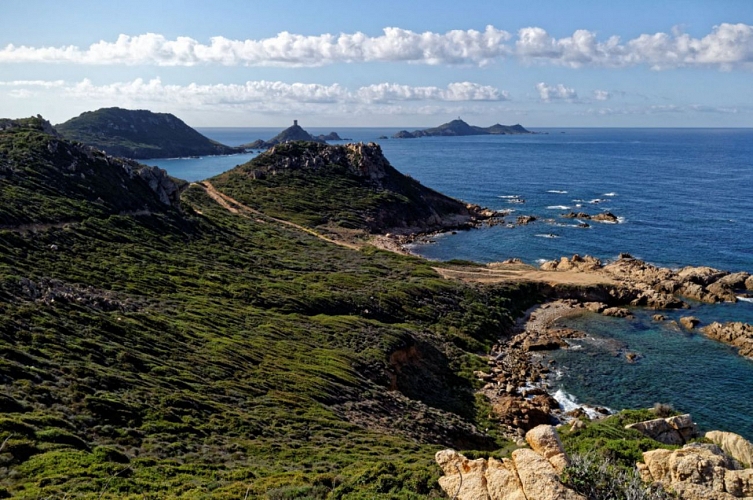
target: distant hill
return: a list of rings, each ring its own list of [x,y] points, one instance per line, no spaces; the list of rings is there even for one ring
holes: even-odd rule
[[[458,136],[481,135],[503,135],[526,134],[533,133],[518,124],[510,126],[497,124],[485,128],[471,125],[460,119],[456,119],[437,127],[421,130],[416,130],[412,132],[404,130],[398,132],[391,137],[396,138],[415,138],[429,136]]]
[[[329,140],[344,140],[335,132],[331,132],[326,135],[315,136],[311,134],[298,125],[298,121],[294,119],[294,124],[281,132],[268,141],[260,139],[253,142],[241,145],[240,148],[247,149],[268,149],[278,144],[296,141],[305,141],[323,143]]]
[[[313,227],[322,226],[333,228],[359,229],[372,233],[412,233],[466,225],[480,216],[464,203],[437,192],[402,174],[390,165],[377,144],[351,144],[334,146],[313,142],[292,142],[279,144],[250,161],[212,179],[212,183],[224,192],[246,204],[269,214]]]
[[[79,141],[105,151],[110,155],[136,159],[181,157],[228,154],[237,153],[239,149],[223,145],[204,136],[173,115],[166,113],[156,113],[146,110],[130,110],[114,107],[84,113],[55,127],[60,134],[68,139]]]

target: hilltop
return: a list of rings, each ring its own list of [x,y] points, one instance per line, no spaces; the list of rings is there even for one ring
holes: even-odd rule
[[[416,130],[412,132],[405,130],[400,131],[393,135],[393,138],[416,138],[430,136],[458,136],[481,135],[505,135],[528,134],[533,133],[518,124],[510,126],[498,124],[487,127],[472,126],[459,118],[436,127],[422,130]]]
[[[204,136],[170,113],[156,113],[146,110],[130,110],[114,107],[84,113],[63,123],[56,125],[55,129],[64,137],[70,140],[78,141],[105,151],[110,155],[136,159],[182,157],[229,154],[238,153],[240,149],[223,145]]]
[[[377,144],[351,144],[334,146],[313,142],[291,142],[279,144],[248,162],[210,180],[215,186],[241,202],[270,215],[327,231],[359,230],[368,233],[389,233],[406,234],[469,226],[484,216],[478,209],[437,192],[402,174],[390,165]]]
[[[300,141],[324,143],[331,140],[342,140],[336,132],[331,132],[328,134],[315,136],[306,131],[298,124],[298,120],[294,120],[294,124],[282,131],[274,137],[267,141],[260,139],[253,142],[241,145],[240,148],[249,149],[268,149],[276,145],[291,142]]]

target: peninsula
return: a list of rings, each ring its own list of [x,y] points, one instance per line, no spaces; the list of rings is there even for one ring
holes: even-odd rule
[[[416,138],[434,136],[459,136],[482,135],[508,135],[529,134],[533,133],[518,124],[510,126],[506,125],[496,124],[489,127],[483,127],[473,126],[458,118],[442,125],[432,128],[410,132],[406,130],[402,130],[391,136],[394,138]]]
[[[84,113],[63,123],[54,126],[58,133],[69,140],[78,141],[102,150],[111,155],[135,159],[164,158],[233,154],[243,151],[241,149],[223,145],[206,137],[172,114],[166,113],[156,113],[146,110],[131,110],[114,107]]]

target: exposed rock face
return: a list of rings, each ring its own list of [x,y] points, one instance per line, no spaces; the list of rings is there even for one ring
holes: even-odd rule
[[[533,449],[519,449],[514,451],[510,459],[497,460],[493,458],[470,460],[453,450],[444,450],[437,453],[435,458],[445,475],[439,479],[439,484],[449,497],[465,500],[585,500],[585,498],[564,486],[559,480],[559,474],[569,462],[555,429],[550,426],[539,426],[529,432],[525,437]]]
[[[698,429],[696,425],[689,414],[685,414],[662,419],[662,418],[631,424],[626,426],[627,429],[634,429],[639,431],[651,438],[662,443],[672,445],[681,445],[687,442],[688,440],[698,436]]]
[[[740,322],[730,322],[722,324],[718,322],[714,322],[707,326],[702,328],[701,331],[710,338],[729,344],[738,348],[739,354],[748,357],[753,357],[753,325]]]
[[[722,449],[726,453],[734,458],[743,466],[748,468],[753,467],[753,444],[737,434],[729,432],[719,431],[710,431],[705,434],[706,439],[711,441]]]
[[[610,212],[604,212],[591,217],[591,220],[596,221],[602,222],[617,223],[618,221],[618,217]]]
[[[688,500],[705,500],[709,499],[730,500],[737,498],[753,498],[753,469],[740,470],[735,461],[728,457],[716,445],[692,443],[677,450],[659,449],[643,453],[644,463],[637,464],[643,480],[647,482],[661,482],[663,486],[675,491],[680,498]]]

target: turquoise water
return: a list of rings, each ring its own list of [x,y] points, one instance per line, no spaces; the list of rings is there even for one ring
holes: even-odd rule
[[[386,157],[399,170],[446,194],[493,209],[514,210],[511,219],[522,213],[540,218],[531,225],[512,228],[497,226],[436,237],[436,243],[417,246],[412,250],[428,258],[446,260],[455,258],[489,262],[518,256],[531,264],[575,253],[610,259],[624,251],[661,266],[707,265],[728,270],[753,272],[753,129],[544,129],[541,134],[518,136],[487,136],[379,140],[399,129],[335,129],[340,135],[358,141],[380,143]],[[728,346],[650,320],[650,312],[636,311],[635,321],[595,316],[568,321],[570,326],[588,331],[596,340],[580,341],[581,348],[553,352],[563,375],[555,385],[579,401],[613,408],[646,407],[656,402],[671,403],[677,410],[690,411],[702,427],[732,430],[753,439],[753,362],[740,357]],[[165,168],[171,175],[193,181],[211,177],[253,157],[254,153],[227,157],[145,161]],[[730,305],[696,305],[693,310],[668,315],[692,314],[705,321],[753,321],[753,302]],[[231,146],[275,136],[279,129],[199,129],[207,136]],[[587,230],[558,215],[571,210],[595,214],[607,210],[620,217],[620,224],[592,224]],[[643,356],[637,364],[626,363],[623,350],[637,351]],[[313,134],[328,133],[332,129],[309,129]]]
[[[581,403],[604,406],[616,409],[649,407],[658,402],[671,404],[677,410],[690,412],[701,428],[732,431],[753,440],[753,400],[750,396],[753,385],[753,361],[737,355],[733,348],[706,338],[702,334],[688,332],[669,322],[652,322],[650,316],[654,312],[635,310],[636,320],[628,320],[592,315],[564,320],[560,324],[589,332],[589,338],[571,340],[574,348],[552,352],[545,357],[555,359],[559,377],[554,380],[555,387],[573,395]],[[731,308],[727,306],[707,306],[700,316],[714,315],[714,307]],[[625,356],[626,352],[638,353],[638,362],[629,363]],[[683,313],[665,313],[669,318],[678,319]]]

